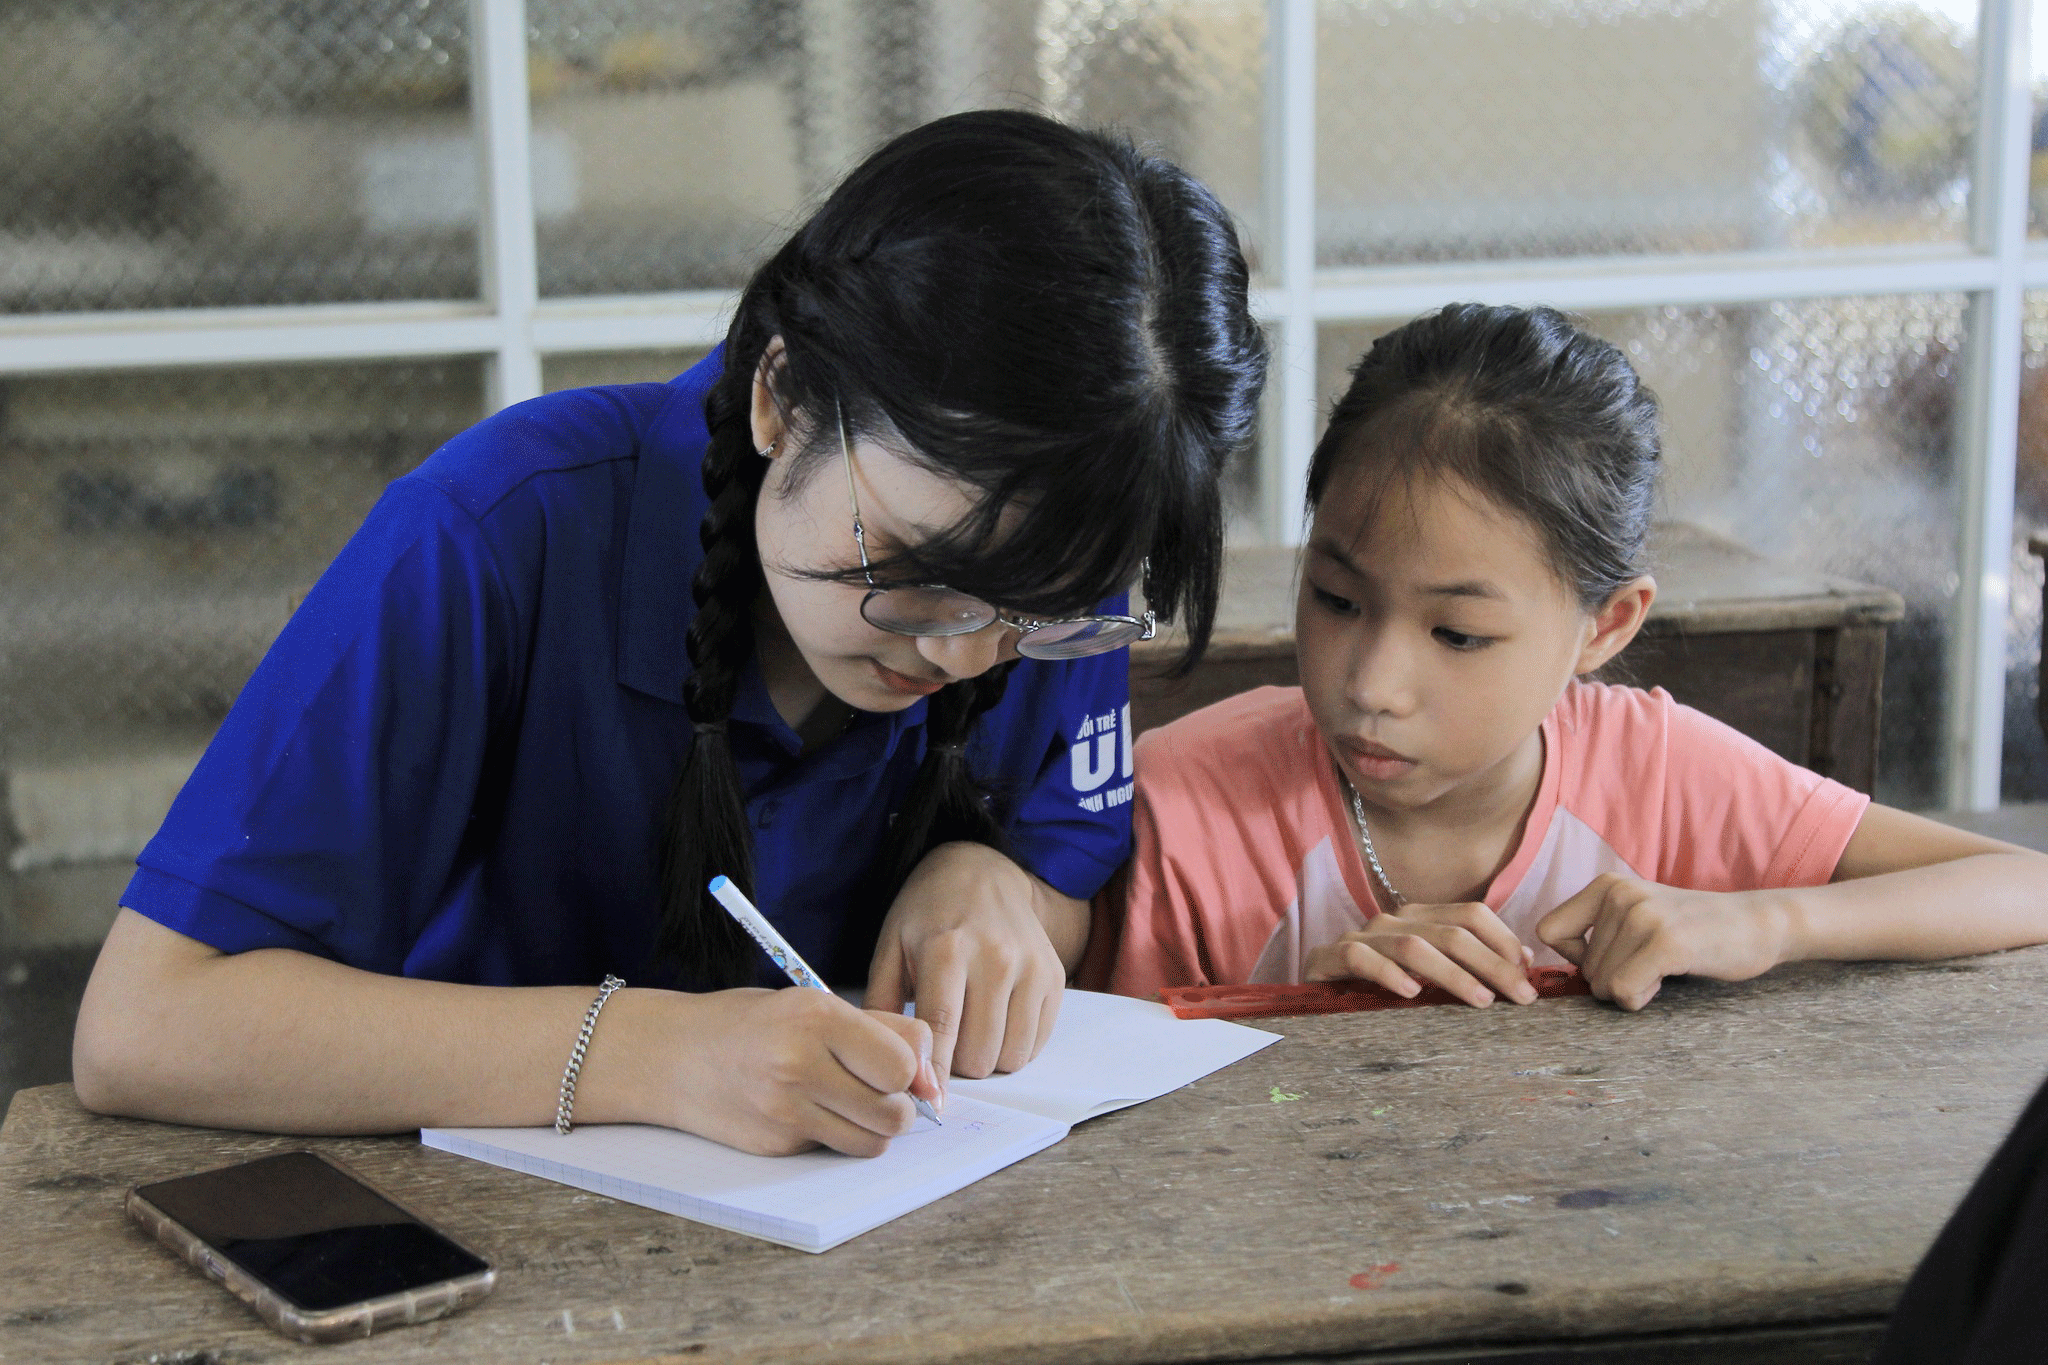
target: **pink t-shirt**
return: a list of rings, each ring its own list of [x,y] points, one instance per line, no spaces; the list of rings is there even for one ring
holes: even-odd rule
[[[1177,985],[1298,982],[1307,952],[1363,925],[1379,908],[1346,814],[1331,762],[1299,689],[1265,688],[1227,699],[1139,737],[1136,747],[1135,844],[1131,867],[1100,894],[1083,983],[1141,997]],[[1483,898],[1546,966],[1563,960],[1535,937],[1535,923],[1604,872],[1690,889],[1728,891],[1827,883],[1868,804],[1868,797],[1784,760],[1746,736],[1656,690],[1575,681],[1541,724],[1545,758],[1539,788],[1519,843]]]

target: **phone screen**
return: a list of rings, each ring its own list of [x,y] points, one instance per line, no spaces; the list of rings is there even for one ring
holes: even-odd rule
[[[304,1312],[319,1312],[484,1271],[487,1264],[354,1178],[310,1152],[294,1152],[140,1187],[136,1193]]]

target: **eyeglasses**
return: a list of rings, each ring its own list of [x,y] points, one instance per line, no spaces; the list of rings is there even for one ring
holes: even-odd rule
[[[865,621],[879,629],[908,637],[949,637],[976,632],[998,622],[1020,633],[1016,648],[1021,656],[1043,660],[1064,660],[1092,656],[1155,637],[1156,615],[1148,610],[1142,618],[1123,615],[1093,615],[1044,621],[1007,619],[984,600],[941,585],[923,584],[883,588],[876,583],[869,560],[854,481],[850,443],[842,411],[834,403],[853,515],[853,531],[868,589],[859,610]]]

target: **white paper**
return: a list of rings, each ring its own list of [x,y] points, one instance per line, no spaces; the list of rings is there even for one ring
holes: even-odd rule
[[[1167,1094],[1278,1041],[1280,1036],[1224,1020],[1182,1020],[1158,1002],[1070,989],[1064,993],[1053,1035],[1040,1055],[1017,1072],[976,1080],[953,1077],[948,1083],[948,1097],[965,1096],[1039,1114],[1071,1124]]]
[[[423,1144],[801,1249],[819,1252],[941,1197],[1060,1140],[1068,1132],[1065,1123],[964,1098],[950,1108],[942,1126],[923,1121],[874,1158],[857,1158],[822,1149],[783,1157],[757,1156],[678,1130],[642,1125],[585,1125],[564,1136],[549,1128],[423,1129]]]
[[[1279,1040],[1277,1036],[1222,1020],[1178,1021],[1164,1005],[1115,996],[1067,990],[1053,1035],[1041,1055],[1017,1073],[981,1080],[952,1079],[942,1125],[922,1122],[875,1158],[857,1158],[822,1150],[781,1157],[754,1156],[692,1134],[643,1125],[584,1125],[563,1136],[550,1128],[423,1129],[426,1145],[804,1250],[823,1251],[1060,1141],[1072,1123],[1165,1094]]]

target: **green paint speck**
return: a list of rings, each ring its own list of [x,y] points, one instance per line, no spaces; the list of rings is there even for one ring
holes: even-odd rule
[[[1389,1111],[1387,1107],[1380,1107],[1370,1111],[1372,1116],[1380,1116],[1385,1114]]]
[[[1276,1085],[1270,1089],[1270,1098],[1272,1103],[1280,1103],[1296,1101],[1304,1097],[1303,1093],[1293,1093],[1284,1091]]]

